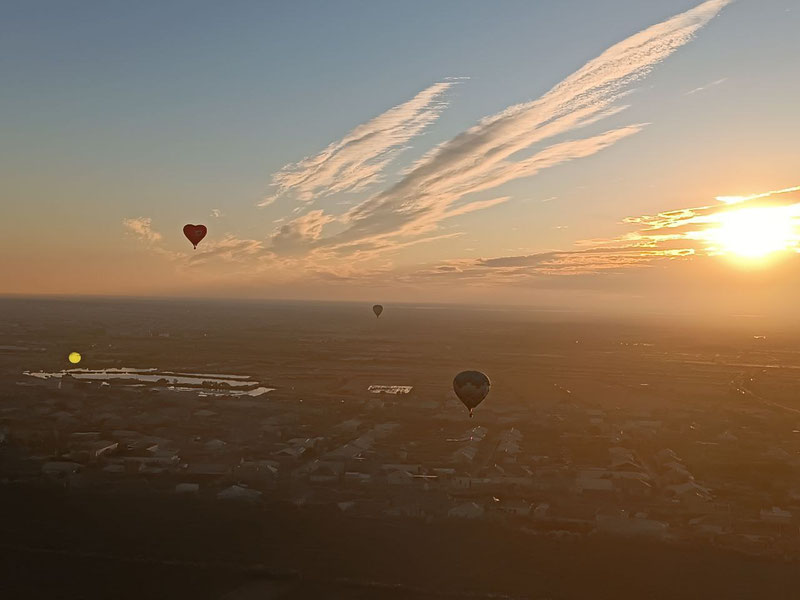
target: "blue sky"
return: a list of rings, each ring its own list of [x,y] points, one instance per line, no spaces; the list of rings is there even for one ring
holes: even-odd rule
[[[414,273],[464,261],[571,249],[576,243],[624,235],[623,218],[684,207],[705,206],[717,195],[745,195],[797,186],[797,117],[800,8],[791,0],[738,0],[727,5],[626,88],[632,92],[614,101],[628,108],[578,130],[567,128],[550,141],[558,142],[645,123],[641,129],[591,153],[468,195],[468,202],[507,200],[434,222],[413,235],[394,233],[380,223],[380,247],[331,250],[325,240],[353,226],[353,209],[401,181],[403,171],[433,148],[508,107],[535,100],[613,45],[699,5],[698,1],[631,0],[540,2],[502,0],[498,2],[6,2],[0,30],[0,173],[4,210],[0,248],[10,260],[1,292],[276,295],[287,297],[348,297],[376,289],[386,296],[450,299],[448,294]],[[448,86],[435,101],[444,103],[419,134],[401,142],[403,149],[380,173],[380,179],[355,191],[321,192],[308,203],[291,190],[266,207],[256,204],[275,193],[274,176],[284,167],[316,155],[357,128],[437,84]],[[207,222],[210,238],[192,255],[179,231],[186,222]],[[500,281],[488,276],[476,284],[493,296],[514,295],[531,281]],[[279,228],[305,218],[291,233],[291,257],[280,252]],[[145,218],[149,234],[124,225]],[[538,272],[533,290],[547,286]],[[98,278],[98,266],[117,275]],[[527,153],[550,143],[539,140]]]

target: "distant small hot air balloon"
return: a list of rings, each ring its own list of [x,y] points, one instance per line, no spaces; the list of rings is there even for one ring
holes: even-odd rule
[[[376,318],[380,316],[383,311],[383,306],[379,304],[377,304],[372,307],[372,309],[376,316]]]
[[[81,357],[80,353],[76,352],[72,351],[74,352],[69,353],[68,358],[69,362],[73,364],[77,364],[81,361]]]
[[[207,229],[205,225],[200,225],[186,224],[183,229],[183,233],[196,249],[197,245],[207,234]]]
[[[473,409],[479,405],[485,398],[488,394],[491,384],[489,379],[484,373],[477,371],[464,371],[455,376],[453,383],[453,387],[456,394],[462,403],[468,408],[470,417],[473,417]]]

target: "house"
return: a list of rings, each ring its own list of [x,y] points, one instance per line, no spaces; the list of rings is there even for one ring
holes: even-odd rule
[[[472,484],[472,477],[465,475],[451,477],[450,484],[453,488],[464,489],[469,489]]]
[[[641,517],[630,518],[625,512],[617,515],[606,515],[598,514],[596,517],[596,527],[598,532],[614,535],[628,537],[645,537],[659,539],[663,539],[666,535],[668,527],[667,523],[662,522]]]
[[[532,510],[534,519],[541,520],[548,518],[549,514],[550,505],[546,503],[540,503]]]
[[[468,502],[452,508],[447,513],[449,518],[472,519],[476,519],[482,517],[485,511],[482,506],[474,502]]]
[[[631,461],[622,459],[620,460],[612,460],[610,471],[631,472],[640,472],[644,470],[643,466],[635,461]]]
[[[224,464],[199,464],[189,464],[183,473],[182,477],[196,483],[209,483],[223,478],[229,474],[230,468]]]
[[[344,474],[344,481],[347,482],[362,484],[369,483],[372,478],[370,474],[360,472],[352,471],[346,471]]]
[[[245,487],[234,485],[216,494],[219,500],[232,500],[252,503],[258,501],[262,495],[260,491],[254,490]]]
[[[204,418],[210,417],[217,416],[217,413],[213,411],[206,409],[201,409],[194,412],[194,416]]]
[[[349,443],[361,450],[367,450],[371,449],[375,442],[375,434],[371,433],[367,433]]]
[[[129,471],[134,472],[139,471],[146,467],[155,467],[164,469],[166,468],[177,467],[180,461],[178,455],[171,451],[158,451],[151,456],[124,456],[119,458]]]
[[[423,518],[426,516],[422,506],[417,502],[408,502],[393,506],[383,511],[388,516],[418,518]]]
[[[653,492],[653,486],[643,477],[618,477],[613,480],[614,486],[628,496],[643,498],[650,496]]]
[[[523,500],[515,499],[508,500],[501,500],[496,507],[497,510],[511,516],[519,516],[524,517],[530,515],[531,511],[531,503]]]
[[[689,520],[689,525],[698,533],[707,536],[714,536],[730,534],[733,531],[730,523],[731,519],[730,515],[726,514],[721,515],[713,514],[709,514]]]
[[[381,465],[381,470],[385,472],[398,471],[404,471],[413,474],[420,474],[422,470],[421,464],[387,464],[389,463]]]
[[[586,496],[607,497],[613,496],[615,491],[613,483],[610,479],[593,477],[579,477],[576,481],[576,488],[579,494]]]
[[[655,455],[656,462],[661,465],[672,462],[679,463],[681,462],[678,456],[673,450],[669,449],[663,449]]]
[[[214,452],[219,451],[225,448],[227,444],[223,441],[218,439],[214,439],[205,443],[204,447],[206,450]]]
[[[309,474],[309,481],[316,483],[333,483],[339,481],[344,471],[344,463],[331,461],[317,461]]]
[[[633,451],[627,448],[619,446],[609,447],[608,452],[612,462],[616,460],[619,461],[621,460],[624,461],[636,462],[636,457]]]
[[[664,492],[668,498],[670,498],[679,503],[689,510],[705,510],[710,502],[712,497],[709,490],[699,485],[693,481],[680,484],[669,485],[664,488]]]
[[[273,453],[274,456],[279,456],[291,458],[296,459],[300,459],[305,452],[306,452],[306,448],[301,446],[287,446]]]
[[[78,463],[63,461],[50,461],[52,462],[47,462],[42,465],[42,473],[47,476],[59,478],[65,478],[80,471],[82,466]]]
[[[319,437],[313,438],[292,438],[287,441],[289,445],[297,447],[302,447],[307,449],[311,449],[316,447],[317,443],[324,439]]]
[[[460,464],[467,464],[472,463],[476,456],[478,451],[477,445],[468,445],[457,450],[452,454],[451,461]]]
[[[89,441],[93,441],[98,440],[100,436],[100,432],[74,432],[69,435],[71,440],[77,442],[81,443]]]
[[[337,435],[346,434],[351,434],[355,433],[362,423],[362,421],[357,419],[350,419],[344,421],[333,427],[332,432]]]
[[[695,480],[693,476],[684,465],[674,462],[670,462],[663,465],[665,472],[661,475],[661,479],[668,485],[673,484],[679,484]]]
[[[262,487],[266,485],[274,483],[278,478],[280,465],[277,461],[265,460],[248,461],[242,460],[233,470],[233,475],[239,483],[244,483],[252,487]]]
[[[355,441],[341,446],[325,454],[325,458],[333,459],[337,458],[342,459],[353,459],[359,456],[366,448],[363,447],[356,444],[357,440]]]
[[[476,426],[469,430],[465,434],[465,438],[471,441],[482,441],[486,436],[489,430],[484,426]]]
[[[409,485],[413,484],[415,479],[413,475],[406,471],[401,471],[392,471],[387,475],[386,480],[389,485]]]
[[[786,524],[791,524],[794,515],[789,511],[783,510],[776,506],[769,509],[762,509],[760,512],[760,517],[762,521],[773,523]]]
[[[119,445],[118,442],[114,442],[106,440],[99,440],[91,442],[86,446],[91,459],[96,459],[102,456],[111,454],[117,450]]]
[[[511,429],[503,431],[500,435],[501,439],[513,440],[518,442],[522,441],[523,437],[522,433],[516,428],[512,427]]]
[[[508,439],[509,440],[501,440],[497,447],[497,453],[512,455],[518,455],[521,451],[521,447],[517,441]]]
[[[175,486],[175,493],[180,494],[193,494],[199,492],[199,485],[195,483],[180,483]]]
[[[456,476],[456,470],[452,468],[433,468],[432,470],[433,474],[437,475],[441,479],[450,478]]]

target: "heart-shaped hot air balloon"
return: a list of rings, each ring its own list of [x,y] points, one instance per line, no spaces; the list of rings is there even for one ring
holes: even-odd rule
[[[477,371],[464,371],[455,376],[453,383],[453,387],[456,394],[462,403],[468,408],[470,417],[473,417],[473,409],[479,405],[485,398],[488,394],[491,384],[489,379],[484,373]]]
[[[383,306],[379,304],[377,304],[372,307],[372,309],[376,316],[376,318],[380,316],[383,311]]]
[[[207,229],[205,225],[200,225],[186,224],[183,229],[183,233],[196,249],[197,245],[207,234]]]

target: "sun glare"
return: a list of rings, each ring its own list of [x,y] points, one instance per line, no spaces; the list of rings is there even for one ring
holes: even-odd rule
[[[799,239],[792,214],[778,207],[737,210],[718,214],[714,220],[715,225],[706,230],[706,239],[714,245],[719,252],[750,259],[763,258],[770,254],[794,247]]]

